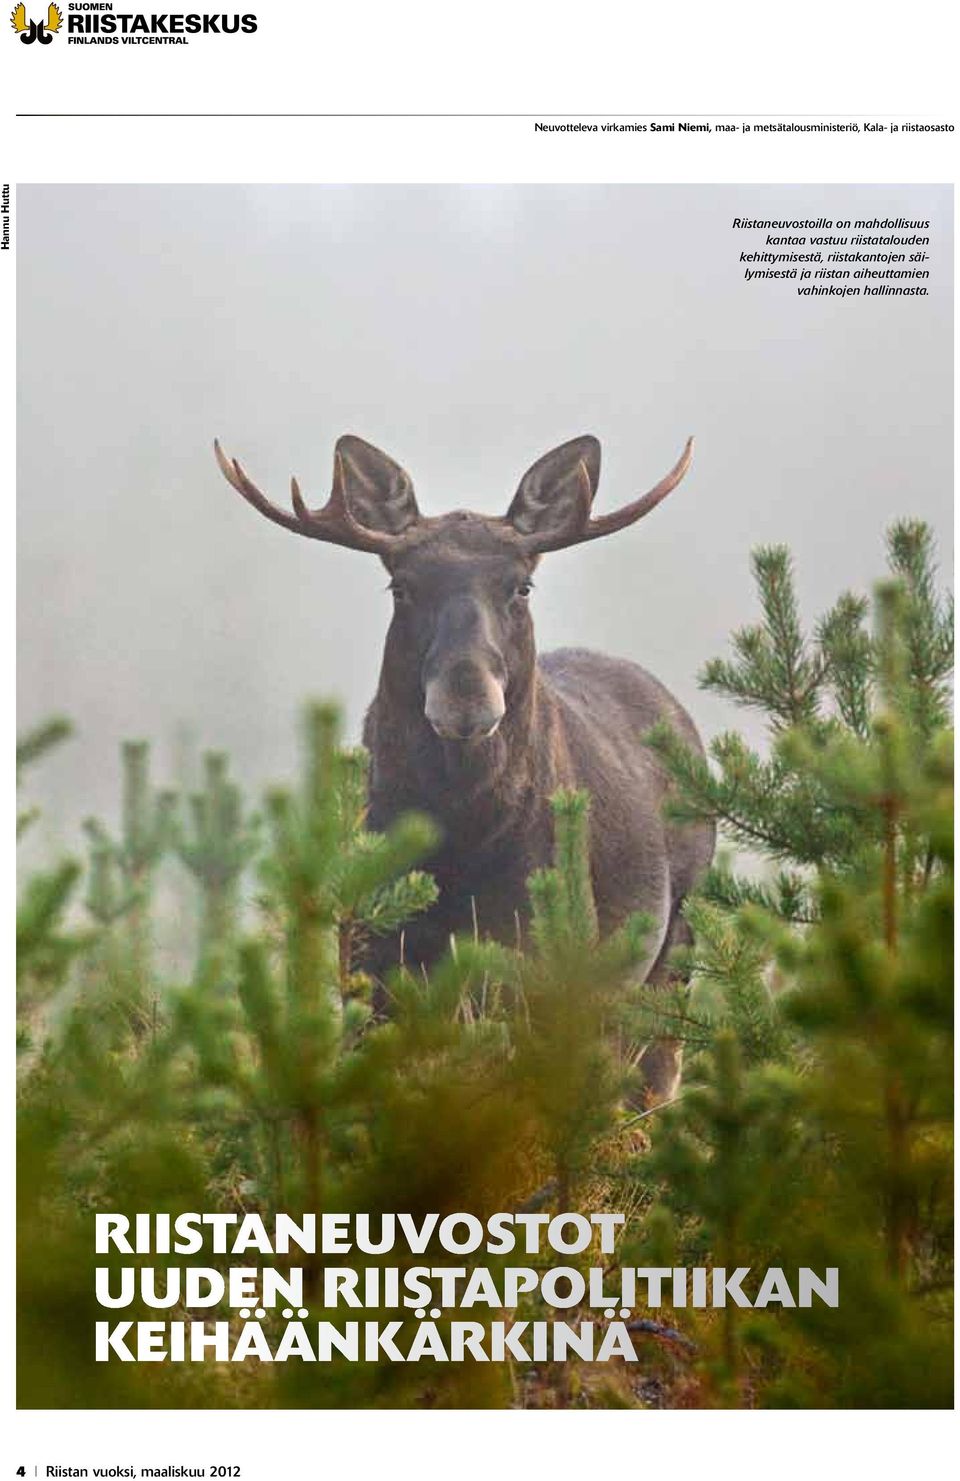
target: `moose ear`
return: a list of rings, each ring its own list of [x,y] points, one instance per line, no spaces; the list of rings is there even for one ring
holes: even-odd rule
[[[573,536],[586,524],[598,485],[601,453],[599,441],[594,436],[584,435],[558,446],[535,462],[523,476],[505,518],[520,534],[550,540]]]
[[[343,480],[343,488],[350,514],[361,525],[367,529],[398,535],[419,519],[419,513],[410,476],[400,465],[377,448],[357,436],[347,434],[337,440],[335,455]]]

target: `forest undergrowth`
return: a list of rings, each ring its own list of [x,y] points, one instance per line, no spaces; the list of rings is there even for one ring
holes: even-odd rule
[[[365,829],[366,756],[342,745],[336,707],[305,708],[299,780],[253,801],[243,796],[222,753],[206,757],[201,789],[186,799],[156,786],[146,742],[123,745],[117,821],[87,823],[84,855],[25,875],[18,904],[20,1404],[25,1407],[943,1407],[952,1403],[953,608],[938,588],[932,536],[922,523],[902,520],[887,533],[889,571],[870,598],[847,592],[806,632],[800,621],[790,556],[781,546],[753,552],[759,614],[700,675],[703,688],[762,715],[767,741],[755,749],[735,730],[715,737],[704,762],[663,727],[644,738],[673,777],[672,818],[715,820],[724,843],[707,880],[685,907],[695,943],[677,956],[673,983],[656,991],[630,984],[650,924],[638,917],[599,941],[587,860],[589,799],[575,792],[555,797],[555,864],[529,880],[530,931],[524,951],[471,936],[428,977],[395,970],[390,1021],[374,1021],[362,945],[430,907],[437,889],[425,866],[435,834],[429,818],[407,817],[384,836]],[[95,1363],[95,1212],[475,1213],[535,1209],[625,1214],[615,1266],[750,1268],[749,1290],[769,1267],[839,1269],[839,1305],[637,1309],[630,1320],[639,1360],[478,1363]],[[193,969],[172,982],[158,965],[159,871],[174,863],[193,892],[194,917],[174,923],[192,945]],[[635,1065],[638,1047],[662,1036],[685,1043],[684,1080],[674,1103],[645,1107]],[[22,739],[16,763],[25,788],[50,747],[69,743],[70,725],[56,718]],[[483,1320],[580,1319],[526,1297],[516,1313],[487,1312]],[[597,1265],[596,1247],[563,1263]],[[737,866],[746,850],[764,869]],[[424,1263],[450,1261],[437,1247]]]

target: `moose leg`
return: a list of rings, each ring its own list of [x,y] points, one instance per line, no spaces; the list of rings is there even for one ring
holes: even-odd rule
[[[649,1108],[673,1099],[677,1094],[681,1080],[683,1045],[682,1040],[665,1036],[652,1041],[641,1050],[636,1062],[642,1077],[642,1088],[638,1097],[642,1108]],[[670,965],[669,958],[675,947],[693,944],[693,935],[690,927],[681,914],[678,904],[660,952],[646,979],[646,985],[656,987],[687,980],[687,976]]]
[[[371,979],[370,1002],[373,1018],[378,1021],[389,1017],[390,1000],[386,985],[389,974],[403,961],[401,934],[396,932],[385,935],[368,936],[361,944],[356,954],[355,968]]]

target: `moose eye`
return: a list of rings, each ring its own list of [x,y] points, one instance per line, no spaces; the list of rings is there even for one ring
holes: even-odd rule
[[[523,599],[529,598],[533,588],[533,583],[528,580],[519,583],[514,590],[513,596]]]
[[[410,589],[405,583],[398,581],[392,581],[388,588],[393,595],[395,602],[399,604],[408,601],[410,597]]]

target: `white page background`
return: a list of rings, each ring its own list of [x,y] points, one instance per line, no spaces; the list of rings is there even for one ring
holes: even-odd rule
[[[535,135],[530,114],[670,114],[952,119],[956,51],[949,34],[953,11],[947,4],[812,3],[785,13],[760,4],[642,6],[488,3],[479,8],[419,3],[300,7],[263,0],[256,37],[199,40],[184,48],[120,48],[21,47],[5,36],[2,177],[17,182],[387,182],[434,181],[857,182],[950,183],[956,179],[955,135],[752,135],[734,140],[678,134],[638,147],[637,136]],[[448,1414],[390,1413],[91,1413],[11,1413],[6,1466],[65,1465],[243,1463],[245,1478],[303,1476],[342,1470],[358,1475],[585,1475],[617,1473],[807,1476],[812,1469],[832,1479],[860,1471],[887,1478],[945,1461],[951,1415],[879,1413]],[[475,118],[129,119],[14,118],[14,113],[86,113],[113,112],[507,113],[526,117]],[[13,469],[15,309],[11,252],[0,265],[5,352],[0,402],[6,410],[5,465]],[[7,1221],[7,1269],[12,1286],[12,1222]],[[13,542],[7,595],[12,635]],[[3,1392],[13,1404],[9,1370]]]

